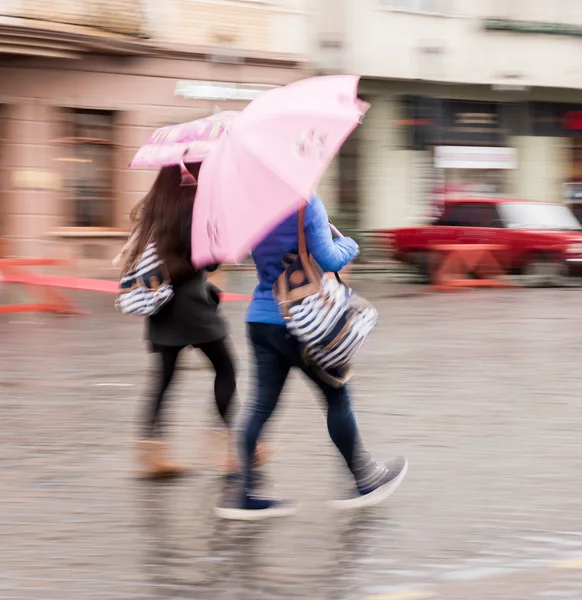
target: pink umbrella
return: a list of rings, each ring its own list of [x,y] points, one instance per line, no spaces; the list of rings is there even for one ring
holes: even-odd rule
[[[192,242],[192,262],[198,267],[217,262],[239,263],[260,240],[310,198],[319,180],[345,140],[360,122],[369,106],[357,98],[358,76],[342,75],[308,79],[268,91],[248,105],[232,123],[229,132],[213,145],[202,164],[193,217]]]
[[[190,163],[195,163],[203,161],[212,145],[228,128],[234,117],[239,114],[238,111],[223,111],[208,117],[182,124],[167,126],[156,130],[139,150],[130,164],[130,168],[148,168],[178,165],[183,162]]]

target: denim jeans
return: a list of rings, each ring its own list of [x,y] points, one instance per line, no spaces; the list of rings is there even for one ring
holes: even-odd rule
[[[318,379],[317,375],[303,362],[299,344],[288,332],[285,326],[257,323],[250,323],[247,327],[248,336],[255,360],[255,374],[253,402],[242,435],[242,450],[244,470],[244,486],[250,490],[251,466],[257,442],[264,426],[276,408],[277,404],[290,370],[295,367],[301,369],[309,379],[315,383],[322,392],[327,404],[327,425],[330,437],[344,459],[349,469],[354,472],[353,464],[359,437],[356,421],[352,411],[347,387],[335,388]]]

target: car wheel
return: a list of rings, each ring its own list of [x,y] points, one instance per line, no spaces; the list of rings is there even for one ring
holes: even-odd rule
[[[525,286],[533,288],[552,287],[559,287],[565,285],[567,278],[567,269],[564,262],[542,253],[535,253],[529,260],[525,266],[522,273]]]

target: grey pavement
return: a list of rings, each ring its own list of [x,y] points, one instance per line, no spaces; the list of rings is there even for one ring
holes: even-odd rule
[[[326,505],[350,482],[328,438],[319,400],[299,376],[292,376],[267,437],[280,450],[267,471],[275,493],[301,501],[301,512],[289,519],[260,524],[225,524],[214,520],[212,508],[222,485],[216,472],[208,467],[208,431],[216,423],[211,402],[211,373],[194,350],[186,353],[170,402],[170,435],[176,454],[197,469],[183,481],[152,484],[134,479],[134,443],[142,396],[147,392],[151,359],[144,349],[141,321],[114,313],[111,297],[83,293],[72,296],[92,314],[82,317],[22,314],[0,316],[0,490],[0,600],[250,599],[370,600],[582,598],[582,513],[580,503],[582,404],[582,291],[577,289],[537,290],[482,290],[440,294],[378,276],[353,278],[354,286],[379,307],[382,320],[371,342],[361,351],[352,388],[354,406],[367,447],[379,458],[405,454],[411,463],[406,481],[384,506],[351,515],[330,512]],[[226,304],[240,367],[240,401],[248,403],[248,361],[242,324],[244,304]],[[253,277],[232,275],[226,284],[231,291],[249,291]],[[18,294],[0,286],[0,303]]]

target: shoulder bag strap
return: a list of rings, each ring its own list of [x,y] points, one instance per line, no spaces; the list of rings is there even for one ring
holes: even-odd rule
[[[305,206],[302,206],[298,212],[298,255],[304,260],[308,259],[308,254],[306,242],[305,231]]]

